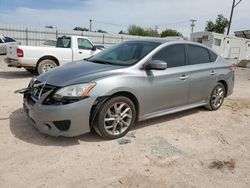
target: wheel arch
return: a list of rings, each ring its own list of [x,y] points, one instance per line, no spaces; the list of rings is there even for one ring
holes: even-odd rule
[[[217,82],[223,84],[223,85],[225,89],[225,98],[227,96],[228,92],[228,85],[226,81],[224,80],[220,80]]]
[[[54,61],[57,65],[58,67],[60,64],[57,58],[51,55],[46,55],[42,57],[37,61],[36,68],[37,69],[40,62],[42,62],[44,60],[48,59]]]
[[[136,110],[136,121],[138,120],[139,114],[140,109],[138,100],[136,96],[132,93],[127,91],[118,91],[120,92],[116,92],[108,96],[102,96],[97,98],[94,103],[91,109],[90,114],[90,119],[89,123],[90,129],[92,129],[94,121],[97,115],[99,110],[106,101],[114,97],[119,96],[123,96],[128,98],[132,101],[135,106]]]
[[[135,106],[136,110],[136,120],[138,119],[139,115],[140,107],[139,109],[140,105],[139,107],[139,102],[137,98],[133,93],[126,91],[120,91],[122,92],[117,92],[110,96],[112,97],[119,96],[123,96],[128,98],[132,101]]]

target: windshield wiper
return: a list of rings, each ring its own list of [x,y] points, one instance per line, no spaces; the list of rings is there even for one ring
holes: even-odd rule
[[[102,64],[113,64],[111,62],[100,60],[90,60],[89,62],[97,63]]]
[[[85,58],[82,60],[89,61],[90,58],[94,56],[93,55],[87,58]]]

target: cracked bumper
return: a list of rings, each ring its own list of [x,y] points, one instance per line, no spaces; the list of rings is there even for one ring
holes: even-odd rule
[[[91,97],[81,100],[77,102],[65,105],[46,105],[40,104],[46,96],[43,96],[33,105],[29,98],[24,98],[23,106],[28,118],[33,126],[37,128],[41,132],[53,136],[59,136],[72,137],[80,135],[86,133],[90,131],[89,121],[91,109],[95,100]],[[54,122],[59,121],[66,121],[64,120],[70,121],[70,126],[68,130],[64,131],[60,130],[55,126]]]

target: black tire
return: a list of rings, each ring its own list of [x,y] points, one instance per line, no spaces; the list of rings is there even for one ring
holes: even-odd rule
[[[119,96],[111,98],[107,101],[101,106],[96,118],[95,119],[94,124],[94,128],[97,133],[101,136],[107,139],[114,139],[122,137],[127,134],[127,133],[134,124],[135,123],[136,115],[136,111],[135,106],[132,101],[128,98],[123,96]],[[120,127],[120,132],[118,131],[114,131],[117,133],[111,134],[110,131],[106,129],[108,127],[104,119],[106,118],[108,114],[108,110],[113,108],[113,105],[117,105],[115,104],[119,105],[120,104],[121,109],[119,117],[116,117],[111,126],[116,122],[119,121],[116,126],[118,130]],[[129,109],[126,114],[127,115],[131,116],[131,118],[127,116],[128,122],[124,122],[127,124],[123,124],[124,121],[126,121],[126,117],[123,119],[117,120],[118,118],[122,118],[120,115],[128,109],[129,107]],[[121,108],[122,104],[124,104],[124,107],[122,107]],[[115,116],[115,113],[111,115]],[[121,111],[124,110],[123,112]],[[124,130],[121,129],[123,128]]]
[[[221,83],[217,83],[217,84],[212,91],[210,95],[209,102],[206,106],[205,104],[205,108],[206,108],[212,111],[218,110],[222,105],[224,101],[226,90],[225,92],[225,88],[223,84]],[[217,90],[220,89],[222,93],[221,96],[218,96],[218,102],[220,103],[216,104],[218,103],[215,103],[216,98],[215,96],[216,90]]]
[[[39,75],[44,73],[48,71],[53,68],[57,67],[57,66],[56,62],[50,59],[46,59],[44,60],[43,60],[39,63],[37,68],[38,72]]]
[[[37,74],[37,70],[35,69],[25,68],[25,70],[32,74]]]

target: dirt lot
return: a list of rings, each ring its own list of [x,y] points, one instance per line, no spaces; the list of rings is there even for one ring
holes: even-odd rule
[[[120,187],[245,187],[250,188],[250,69],[236,69],[236,82],[234,94],[225,100],[223,107],[219,111],[212,112],[199,108],[139,123],[124,139],[105,141],[98,136],[90,133],[76,138],[54,138],[42,134],[28,124],[22,109],[22,96],[13,93],[15,89],[26,87],[32,75],[21,69],[9,68],[0,60],[0,84],[1,88],[0,99],[0,187]],[[122,145],[125,140],[131,142]]]

